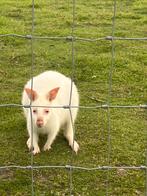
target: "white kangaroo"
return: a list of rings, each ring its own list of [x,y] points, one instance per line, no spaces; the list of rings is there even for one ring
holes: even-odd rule
[[[60,129],[64,129],[64,135],[68,141],[72,149],[77,153],[79,149],[78,143],[74,140],[74,136],[73,125],[75,121],[77,115],[79,103],[79,95],[76,86],[72,81],[72,92],[71,89],[71,79],[67,77],[62,74],[55,71],[46,71],[35,77],[33,77],[33,84],[30,79],[27,83],[24,88],[22,98],[22,105],[30,105],[31,102],[31,108],[23,107],[24,112],[27,122],[27,126],[29,137],[27,144],[30,151],[32,146],[34,155],[40,152],[40,149],[38,145],[39,134],[47,134],[47,140],[44,146],[44,151],[49,150],[58,133]],[[77,106],[69,109],[63,108],[63,106],[70,106]],[[33,138],[33,147],[31,142]]]

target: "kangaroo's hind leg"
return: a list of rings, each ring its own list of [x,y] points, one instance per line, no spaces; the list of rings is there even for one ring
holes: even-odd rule
[[[67,122],[67,123],[65,127],[64,135],[68,141],[69,143],[69,144],[75,153],[77,154],[77,153],[79,149],[79,145],[74,139],[74,128],[71,121]]]

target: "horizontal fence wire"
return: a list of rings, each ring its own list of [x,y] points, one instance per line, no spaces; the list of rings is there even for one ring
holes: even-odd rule
[[[7,107],[14,107],[23,108],[21,107],[28,108],[35,108],[33,107],[42,108],[59,108],[68,109],[72,108],[87,109],[99,109],[104,108],[102,109],[117,108],[122,108],[126,109],[124,108],[128,109],[131,108],[129,109],[133,108],[136,109],[134,108],[139,109],[147,109],[147,105],[141,105],[143,104],[137,105],[110,105],[106,104],[100,105],[84,106],[80,105],[80,106],[69,105],[61,106],[49,106],[41,105],[43,106],[39,105],[40,106],[36,105],[29,105],[13,104],[2,104],[1,103],[0,108]]]
[[[0,38],[5,37],[12,37],[28,39],[44,40],[48,39],[49,40],[57,40],[74,41],[79,41],[96,42],[102,40],[109,40],[107,41],[116,40],[127,40],[132,41],[130,40],[134,41],[132,40],[139,41],[147,41],[147,37],[121,37],[109,36],[97,38],[88,38],[72,36],[71,35],[67,36],[59,37],[61,36],[42,36],[28,35],[12,34],[0,34]]]
[[[84,170],[88,171],[99,170],[108,170],[112,169],[115,170],[119,169],[134,170],[147,170],[147,166],[143,165],[137,166],[104,166],[90,167],[86,167],[70,165],[46,165],[42,166],[32,165],[23,166],[15,165],[10,165],[8,166],[2,166],[1,165],[0,170],[7,169],[29,169],[27,170],[36,169],[46,169],[48,168],[53,169],[51,168],[60,169],[69,169]]]

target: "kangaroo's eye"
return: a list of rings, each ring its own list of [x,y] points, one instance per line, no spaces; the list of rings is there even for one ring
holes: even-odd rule
[[[33,109],[33,112],[34,114],[38,112],[37,111],[36,109]]]
[[[49,112],[49,110],[45,110],[45,113],[48,114]]]

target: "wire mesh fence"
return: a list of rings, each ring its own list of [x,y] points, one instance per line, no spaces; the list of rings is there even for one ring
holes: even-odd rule
[[[133,166],[135,165],[125,166],[111,166],[111,160],[110,162],[111,156],[111,123],[112,119],[111,115],[111,109],[147,109],[147,105],[145,104],[123,105],[125,104],[112,104],[112,85],[113,71],[115,67],[115,43],[117,40],[128,41],[135,41],[137,42],[142,41],[146,41],[147,37],[126,37],[120,36],[122,37],[115,36],[116,21],[117,13],[117,0],[113,0],[113,14],[111,28],[112,30],[111,35],[107,35],[106,37],[90,38],[79,37],[75,36],[75,31],[76,9],[76,1],[74,0],[72,2],[72,26],[71,35],[63,36],[38,36],[34,34],[35,22],[35,2],[36,1],[32,0],[32,26],[30,35],[12,34],[1,34],[0,38],[11,37],[18,39],[25,39],[30,40],[31,56],[30,78],[32,78],[31,87],[33,90],[33,80],[34,70],[36,69],[35,64],[35,43],[39,40],[43,41],[41,40],[63,41],[71,43],[71,70],[70,74],[71,80],[71,87],[69,105],[61,106],[50,106],[53,108],[64,108],[65,110],[69,110],[70,117],[72,121],[72,114],[71,112],[72,108],[76,108],[78,107],[71,105],[71,101],[73,84],[74,79],[76,75],[75,50],[75,42],[92,42],[97,43],[102,40],[109,41],[111,44],[111,63],[109,71],[109,82],[108,86],[107,99],[105,103],[92,105],[80,105],[78,108],[82,110],[83,109],[87,109],[91,110],[96,109],[103,109],[107,111],[107,165],[103,165],[95,167],[74,166],[74,156],[73,151],[71,155],[70,162],[66,165],[38,165],[34,164],[34,156],[32,152],[31,155],[30,165],[5,165],[0,166],[0,170],[9,169],[23,169],[31,171],[31,195],[35,195],[35,191],[34,187],[35,182],[34,175],[34,170],[45,169],[63,169],[68,171],[69,175],[69,189],[68,191],[69,195],[73,195],[74,186],[73,183],[73,172],[76,170],[81,170],[85,172],[90,171],[94,172],[98,170],[106,171],[106,184],[105,188],[106,188],[105,194],[109,196],[109,190],[110,186],[109,184],[111,180],[110,175],[111,170],[124,170],[122,169],[131,170],[142,170],[147,177],[147,167],[146,163],[143,165]],[[36,106],[32,106],[31,102],[30,105],[25,105],[10,103],[5,104],[1,103],[0,108],[7,108],[7,107],[11,108],[16,107],[20,108],[24,107],[30,109],[30,114],[32,114],[31,109]],[[33,147],[33,121],[31,115],[32,128],[31,132],[32,136],[32,140],[31,142]],[[147,194],[147,179],[145,179],[145,189],[144,193]],[[74,131],[74,134],[76,134],[74,126],[72,122],[72,127]],[[46,107],[40,105],[39,107]],[[97,193],[94,194],[97,195]]]

